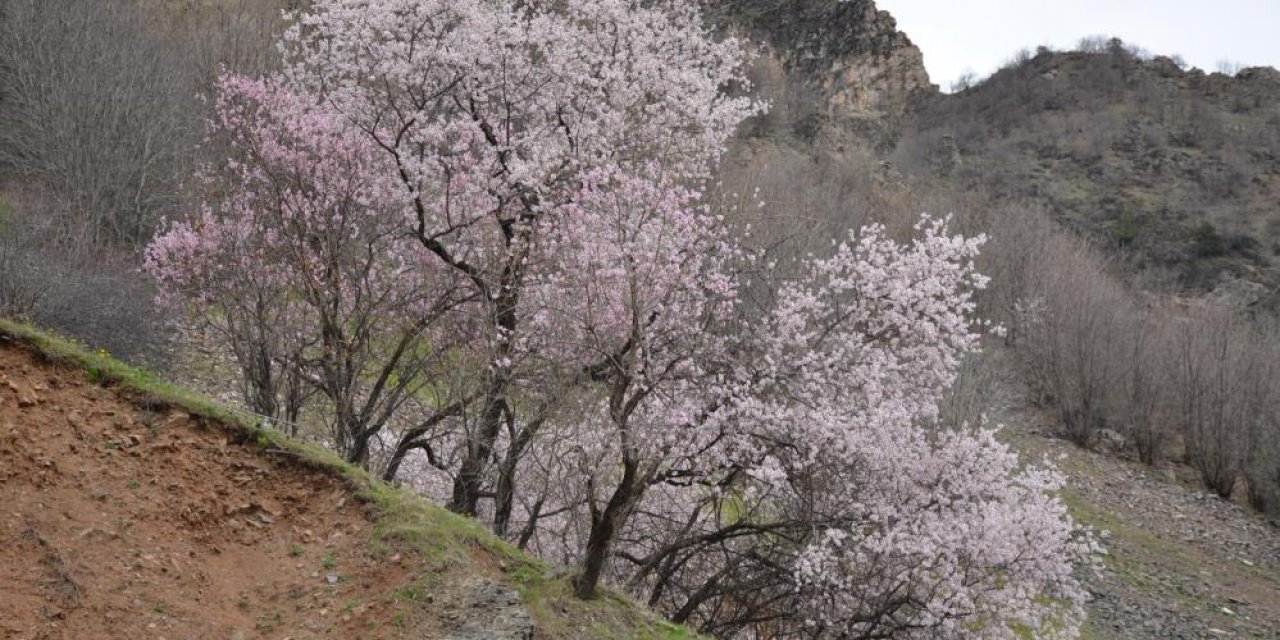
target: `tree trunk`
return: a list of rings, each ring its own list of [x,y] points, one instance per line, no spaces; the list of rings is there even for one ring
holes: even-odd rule
[[[513,507],[515,478],[518,463],[525,449],[531,441],[538,424],[536,423],[527,426],[521,430],[510,445],[499,470],[499,475],[495,493],[495,513],[493,527],[494,533],[500,537],[505,537],[509,527]]]
[[[493,370],[485,392],[484,407],[482,412],[478,432],[468,441],[466,456],[460,466],[458,475],[455,479],[449,509],[457,513],[470,516],[476,515],[478,502],[482,492],[483,470],[490,460],[495,442],[500,431],[512,374],[509,360],[512,355],[511,341],[514,337],[517,321],[515,312],[519,299],[514,287],[510,287],[511,292],[501,296],[497,302],[497,316],[496,327],[502,337],[494,359]],[[514,276],[509,271],[504,278],[504,285]]]
[[[623,476],[603,511],[593,515],[586,551],[583,562],[583,570],[574,583],[575,596],[581,599],[591,599],[596,596],[599,580],[609,556],[612,544],[618,532],[624,525],[631,509],[640,497],[640,487],[636,482],[636,463],[632,460],[625,460]]]

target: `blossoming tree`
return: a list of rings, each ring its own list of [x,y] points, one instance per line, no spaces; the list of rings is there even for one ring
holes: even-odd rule
[[[225,76],[220,82],[211,134],[225,148],[225,162],[208,170],[201,182],[210,197],[197,218],[172,225],[148,247],[146,264],[166,295],[186,302],[231,344],[251,389],[250,406],[272,419],[297,420],[300,386],[326,397],[332,445],[350,461],[365,461],[371,444],[394,414],[426,386],[428,372],[437,373],[448,346],[466,334],[449,311],[468,302],[468,292],[424,258],[422,247],[405,237],[399,186],[380,152],[366,143],[363,133],[326,106],[277,82]],[[290,380],[284,414],[274,410],[279,392],[271,383],[272,375]],[[437,407],[450,414],[456,405],[438,398]]]
[[[1018,624],[1068,636],[1079,626],[1081,595],[1069,572],[1091,552],[1054,495],[1061,478],[1019,461],[986,431],[933,428],[941,395],[979,339],[971,298],[985,283],[972,264],[982,240],[947,235],[944,221],[925,218],[905,245],[872,226],[806,264],[801,278],[779,283],[764,307],[743,299],[747,274],[768,272],[725,219],[708,208],[702,191],[737,125],[761,107],[744,96],[739,43],[710,36],[695,3],[684,0],[315,0],[284,36],[285,71],[266,82],[229,77],[222,83],[216,132],[230,144],[228,165],[211,179],[211,203],[194,222],[175,225],[151,247],[150,264],[166,289],[219,321],[255,299],[225,294],[266,282],[285,343],[267,358],[321,391],[334,415],[334,442],[351,460],[366,460],[370,441],[411,402],[431,394],[426,417],[401,430],[386,469],[390,479],[410,452],[423,448],[431,463],[420,471],[448,479],[439,496],[455,511],[489,518],[495,531],[545,555],[580,565],[574,592],[591,598],[604,578],[625,585],[674,617],[726,637],[743,634],[828,638],[1012,637]]]
[[[373,3],[357,0],[320,0],[285,34],[286,77],[297,87],[320,96],[368,135],[370,143],[385,153],[415,218],[411,228],[416,238],[442,265],[463,275],[485,308],[488,371],[449,503],[454,510],[474,515],[483,490],[484,474],[509,411],[513,383],[523,375],[520,365],[529,348],[522,297],[548,211],[569,201],[587,171],[607,163],[626,169],[657,161],[678,180],[703,180],[736,125],[755,108],[747,99],[726,96],[721,89],[740,80],[737,43],[707,39],[696,6],[681,2],[644,3],[620,0],[531,3],[479,0],[401,0]]]

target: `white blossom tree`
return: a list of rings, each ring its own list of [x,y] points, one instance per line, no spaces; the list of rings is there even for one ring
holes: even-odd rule
[[[389,300],[417,290],[450,304],[395,306],[435,331],[420,354],[448,353],[460,375],[450,403],[401,442],[397,455],[449,438],[453,454],[425,450],[431,463],[421,471],[452,485],[439,496],[455,511],[489,518],[496,532],[555,559],[578,564],[576,595],[593,598],[603,578],[625,585],[671,615],[715,633],[826,638],[1013,637],[1018,625],[1069,636],[1079,627],[1082,596],[1070,570],[1093,550],[1054,495],[1062,480],[1053,471],[1024,466],[987,431],[934,428],[941,396],[980,339],[970,296],[986,283],[972,265],[982,239],[947,235],[945,220],[923,218],[911,243],[895,242],[876,226],[854,234],[831,255],[814,257],[760,309],[741,299],[749,275],[770,269],[741,247],[735,229],[707,206],[703,191],[736,126],[761,108],[744,95],[740,44],[708,34],[696,4],[685,0],[566,0],[550,3],[503,0],[316,0],[284,36],[285,72],[271,82],[297,99],[244,117],[291,123],[299,113],[320,113],[342,142],[330,151],[308,139],[271,138],[285,161],[332,153],[361,159],[337,172],[378,187],[340,202],[388,233],[388,255],[404,255],[385,280]],[[226,270],[200,238],[220,225],[182,226],[171,282],[242,282],[253,261]],[[276,180],[233,184],[254,201],[275,202]],[[359,267],[362,252],[322,251],[338,273]],[[280,228],[304,248],[320,222]],[[274,175],[272,158],[257,157],[253,171]],[[308,330],[324,343],[324,323]],[[347,297],[322,297],[331,308]]]

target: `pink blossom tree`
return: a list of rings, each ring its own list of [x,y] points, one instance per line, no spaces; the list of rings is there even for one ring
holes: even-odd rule
[[[168,298],[189,304],[199,317],[227,337],[254,389],[249,405],[273,418],[296,419],[300,407],[293,401],[283,417],[273,410],[270,375],[280,375],[325,397],[332,445],[350,461],[366,462],[370,444],[402,406],[426,386],[426,376],[463,332],[449,311],[466,303],[468,294],[444,273],[434,273],[420,246],[405,235],[409,209],[385,159],[366,143],[365,136],[326,106],[276,83],[229,76],[220,81],[211,138],[228,153],[221,166],[209,168],[202,182],[212,196],[196,220],[173,224],[148,247],[146,264]],[[437,403],[448,413],[458,411],[456,401]]]
[[[677,181],[704,179],[738,122],[756,108],[748,99],[727,96],[722,89],[741,80],[739,47],[731,40],[717,42],[707,37],[695,4],[667,0],[651,3],[616,0],[539,3],[475,0],[402,0],[372,4],[363,0],[318,0],[285,36],[286,76],[297,88],[319,95],[363,131],[383,151],[416,215],[412,230],[421,245],[444,267],[462,275],[485,307],[488,368],[476,416],[464,437],[466,449],[455,477],[450,508],[473,515],[485,490],[485,473],[510,410],[513,386],[520,378],[526,340],[524,292],[546,213],[570,201],[587,171],[608,164],[628,169],[658,161]]]
[[[559,349],[558,359],[588,374],[566,423],[557,424],[558,434],[574,443],[582,481],[588,531],[582,550],[583,571],[575,586],[580,597],[592,597],[613,543],[649,486],[672,474],[684,477],[687,469],[716,466],[718,432],[701,424],[716,398],[715,371],[725,362],[730,340],[718,331],[734,315],[738,283],[733,270],[744,257],[731,238],[727,226],[699,203],[699,192],[674,184],[654,166],[650,176],[629,175],[607,168],[589,173],[572,202],[555,213],[555,229],[545,234],[546,267],[530,285],[530,301],[540,310],[531,323],[537,334],[556,337],[542,349]]]
[[[198,308],[252,283],[265,283],[292,329],[280,362],[295,365],[334,407],[335,442],[353,461],[408,398],[428,386],[446,389],[429,417],[401,433],[387,474],[446,422],[456,451],[439,457],[429,448],[430,470],[450,478],[449,508],[490,518],[496,531],[542,553],[580,566],[576,595],[592,598],[603,578],[615,579],[680,619],[725,636],[770,628],[816,638],[1012,636],[1014,624],[1069,634],[1079,625],[1081,594],[1069,571],[1091,552],[1054,495],[1059,476],[1018,462],[989,432],[929,428],[962,357],[979,345],[971,296],[986,283],[972,265],[982,239],[947,235],[944,220],[922,219],[913,243],[898,243],[873,226],[804,265],[802,277],[776,284],[767,305],[743,300],[748,274],[769,272],[706,205],[702,190],[736,126],[760,106],[731,93],[744,85],[739,44],[709,36],[695,4],[682,0],[568,0],[548,4],[498,0],[316,0],[284,37],[285,72],[267,83],[231,78],[223,84],[219,128],[228,134],[232,152],[217,196],[196,223],[175,226],[151,249],[152,270]],[[448,385],[440,383],[445,364],[468,374]]]
[[[617,190],[619,201],[582,197],[577,234],[593,237],[590,251],[557,251],[601,262],[568,269],[589,297],[551,296],[574,309],[561,317],[581,323],[554,335],[590,334],[570,344],[609,342],[606,318],[613,318],[613,348],[596,394],[583,399],[555,453],[555,478],[582,478],[555,508],[591,526],[562,528],[548,550],[583,562],[578,595],[587,596],[613,543],[633,569],[617,571],[618,580],[649,589],[650,603],[668,606],[675,620],[689,620],[766,592],[773,600],[733,616],[709,615],[702,626],[722,632],[776,616],[779,609],[806,612],[806,628],[821,638],[969,634],[980,628],[1009,632],[1012,624],[1073,630],[1080,617],[1080,594],[1070,572],[1091,550],[1054,496],[1061,479],[1052,473],[1019,467],[1017,459],[986,432],[926,431],[964,355],[978,347],[970,296],[986,282],[972,266],[982,240],[945,235],[945,221],[923,220],[916,243],[900,245],[872,226],[829,258],[812,261],[803,279],[781,285],[774,307],[757,323],[736,316],[738,278],[732,269],[751,261],[720,235],[718,220],[654,193],[639,198],[634,185]],[[626,210],[653,217],[680,231],[668,237],[633,232],[646,225],[621,221],[622,233],[601,231],[595,223],[602,212],[627,221]],[[629,256],[643,256],[663,277],[651,281],[630,267]],[[722,258],[706,262],[674,258],[684,253]],[[697,301],[689,308],[658,301]],[[1027,593],[1057,598],[1048,605]]]

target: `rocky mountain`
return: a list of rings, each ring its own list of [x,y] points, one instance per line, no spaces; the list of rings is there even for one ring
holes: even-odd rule
[[[1148,276],[1145,284],[1167,291],[1200,292],[1215,290],[1237,303],[1277,305],[1272,292],[1280,279],[1275,263],[1280,253],[1280,72],[1270,68],[1247,68],[1232,76],[1184,68],[1168,56],[1149,57],[1115,39],[1093,50],[1029,54],[976,86],[952,95],[936,94],[914,103],[892,156],[897,166],[927,181],[949,183],[961,189],[983,191],[994,201],[1021,201],[1043,206],[1062,224],[1101,241]],[[1261,286],[1241,288],[1240,280]]]
[[[938,93],[925,70],[921,51],[900,31],[890,13],[879,10],[871,0],[712,0],[706,4],[709,16],[721,28],[760,45],[760,54],[752,71],[752,80],[773,105],[770,114],[758,121],[756,134],[789,134],[806,141],[825,140],[843,144],[854,140],[869,141],[880,147],[892,146],[907,110],[915,101]]]

